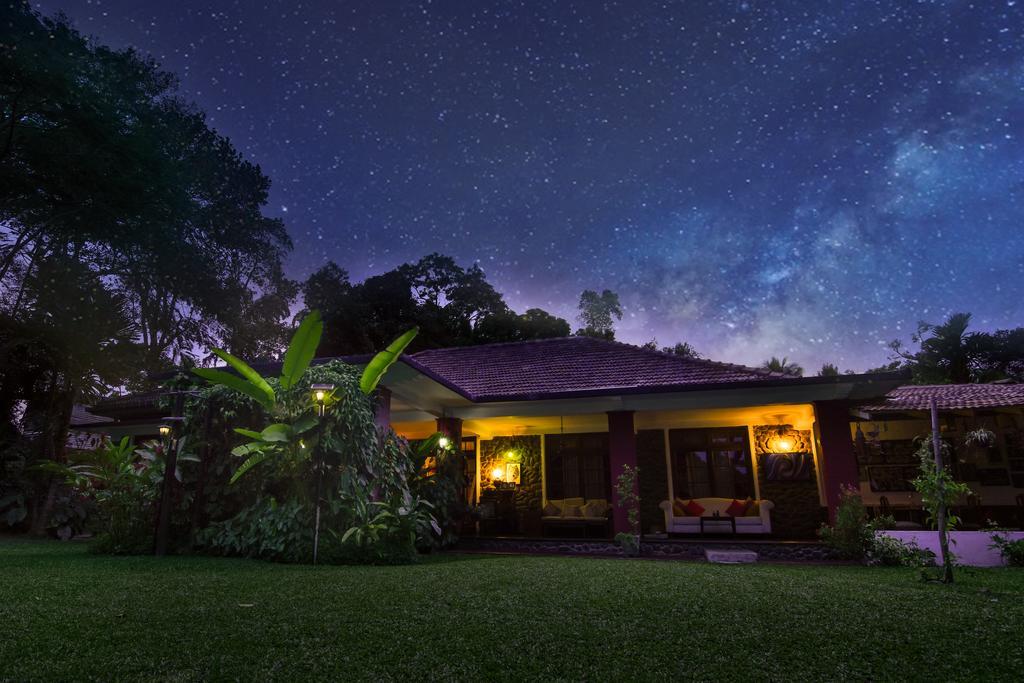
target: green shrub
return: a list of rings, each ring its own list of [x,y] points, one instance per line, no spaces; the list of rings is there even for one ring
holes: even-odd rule
[[[312,555],[312,527],[310,523],[314,513],[312,507],[293,499],[280,505],[272,496],[257,501],[230,519],[214,523],[198,534],[197,543],[213,554],[248,557],[284,562],[308,562]]]
[[[999,550],[1003,558],[1009,566],[1024,567],[1024,539],[1015,540],[1011,540],[1002,535],[996,530],[992,532],[992,543],[990,547]]]
[[[869,520],[861,497],[858,491],[851,487],[844,487],[841,492],[841,498],[836,514],[836,520],[834,526],[823,525],[818,532],[822,541],[836,552],[841,558],[859,560],[865,559],[876,543],[876,531],[894,527],[894,520],[888,516],[881,516]]]
[[[935,562],[935,554],[928,550],[919,548],[914,542],[906,543],[892,537],[878,534],[873,532],[873,536],[866,550],[864,557],[867,564],[885,566],[899,566],[917,568],[934,566]]]

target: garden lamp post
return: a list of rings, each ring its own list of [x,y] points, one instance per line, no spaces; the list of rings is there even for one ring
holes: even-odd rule
[[[311,386],[312,400],[317,409],[318,419],[318,434],[314,456],[314,467],[316,471],[316,489],[313,564],[317,565],[322,490],[323,468],[321,442],[323,438],[323,424],[327,408],[335,387],[331,384],[315,384]]]

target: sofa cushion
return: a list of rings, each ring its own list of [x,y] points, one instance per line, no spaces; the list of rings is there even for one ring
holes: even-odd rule
[[[760,517],[760,501],[753,500],[751,497],[747,499],[746,509],[743,516],[754,517]]]
[[[688,515],[685,509],[686,501],[680,498],[675,498],[672,503],[672,508],[673,516],[680,517],[684,517]]]
[[[606,501],[602,499],[595,499],[587,502],[581,509],[582,514],[586,517],[597,518],[604,517],[608,509],[608,505]]]
[[[579,517],[582,515],[580,506],[576,505],[570,505],[568,501],[564,501],[561,510],[561,515],[563,518],[572,517]]]
[[[744,527],[753,526],[760,527],[762,524],[760,517],[743,516],[745,517],[737,517],[735,520],[737,527]]]
[[[733,517],[740,517],[744,515],[748,506],[746,502],[734,499],[726,509],[726,515]]]
[[[689,516],[699,517],[705,510],[705,507],[693,500],[689,500],[684,507],[685,512]]]
[[[543,507],[543,515],[548,517],[557,516],[561,516],[561,506],[554,501],[549,500],[547,504]]]

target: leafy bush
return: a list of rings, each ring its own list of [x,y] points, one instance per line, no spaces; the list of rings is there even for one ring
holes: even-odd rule
[[[860,560],[865,559],[876,543],[876,531],[893,527],[895,523],[891,516],[880,516],[869,520],[861,496],[854,487],[843,487],[834,526],[823,525],[818,532],[822,540],[842,558]]]
[[[409,476],[409,493],[429,505],[429,513],[436,524],[419,527],[427,533],[421,535],[417,542],[420,547],[444,547],[452,545],[458,540],[457,532],[458,524],[468,510],[462,495],[462,487],[464,483],[463,463],[461,453],[454,444],[441,445],[442,434],[437,433],[411,447],[401,439],[392,436],[384,445],[385,450],[391,453],[391,458],[400,459],[404,450],[412,460]]]
[[[29,514],[29,502],[32,491],[32,483],[26,475],[30,456],[22,440],[4,444],[0,448],[0,529],[20,529],[26,525]]]
[[[40,466],[44,470],[63,476],[66,484],[73,488],[66,502],[59,499],[52,518],[62,525],[57,532],[69,537],[85,526],[86,506],[95,511],[87,526],[97,532],[92,546],[95,552],[110,554],[132,554],[149,552],[152,548],[155,516],[165,474],[164,445],[155,442],[149,443],[140,448],[133,447],[127,436],[119,442],[104,444],[90,454],[81,455],[71,466],[50,461]],[[184,511],[190,502],[186,495],[175,501],[178,511]],[[185,463],[193,458],[180,452],[178,459]],[[174,474],[180,481],[180,471]]]
[[[373,501],[366,505],[357,500],[351,510],[335,509],[335,514],[343,512],[355,512],[355,523],[339,537],[336,532],[332,532],[333,541],[327,549],[326,556],[339,563],[392,564],[404,564],[414,562],[417,557],[417,545],[423,545],[423,540],[441,536],[441,530],[433,516],[433,506],[427,501],[408,492],[403,492],[386,501]]]
[[[1009,539],[999,533],[1000,530],[993,530],[991,537],[992,542],[990,547],[999,550],[1003,558],[1009,566],[1024,567],[1024,539],[1014,540]]]
[[[627,556],[638,556],[641,551],[640,528],[640,498],[637,492],[637,485],[639,469],[626,464],[616,481],[617,506],[627,510],[627,517],[630,531],[617,533],[614,539]]]
[[[865,552],[864,558],[867,563],[871,565],[911,567],[915,568],[930,567],[935,564],[935,554],[928,550],[919,548],[914,542],[906,543],[892,537],[878,534],[873,532],[871,540]]]
[[[214,554],[248,557],[284,562],[299,562],[308,561],[312,554],[312,528],[310,523],[313,513],[312,508],[295,499],[279,504],[273,496],[259,500],[230,519],[214,523],[199,533],[197,542]]]

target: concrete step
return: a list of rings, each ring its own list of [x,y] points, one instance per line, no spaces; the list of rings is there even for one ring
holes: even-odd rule
[[[732,564],[749,563],[753,563],[757,561],[758,557],[757,553],[749,550],[705,549],[705,557],[708,562],[713,563]]]

